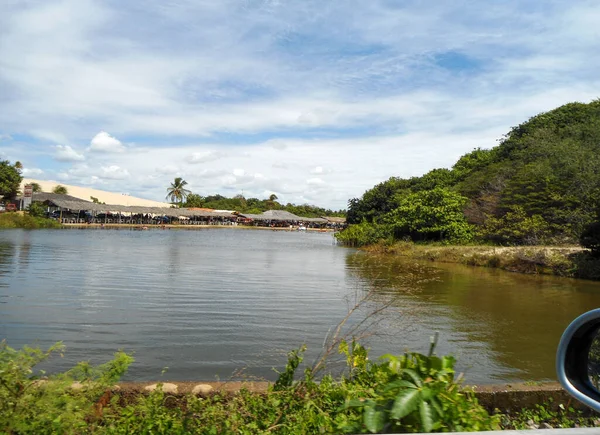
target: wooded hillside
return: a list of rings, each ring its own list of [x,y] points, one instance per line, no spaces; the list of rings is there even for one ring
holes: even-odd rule
[[[451,169],[435,169],[420,177],[405,179],[393,177],[365,192],[363,197],[349,200],[348,223],[358,224],[343,237],[366,238],[362,241],[355,239],[353,244],[366,244],[382,238],[425,240],[446,240],[452,242],[466,242],[476,240],[508,244],[566,243],[578,241],[586,226],[599,219],[597,215],[600,197],[600,99],[587,104],[570,103],[546,113],[542,113],[511,129],[493,149],[477,149],[461,157]]]

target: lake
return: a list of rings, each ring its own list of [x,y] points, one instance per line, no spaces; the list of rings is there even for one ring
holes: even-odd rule
[[[167,230],[0,230],[0,335],[13,348],[27,344],[45,347],[62,340],[67,347],[65,358],[56,358],[47,366],[51,370],[65,369],[82,360],[105,362],[118,348],[133,353],[136,360],[126,378],[130,380],[225,380],[234,376],[253,376],[276,379],[272,367],[283,368],[287,351],[307,343],[306,361],[312,362],[354,302],[369,294],[369,302],[352,317],[347,327],[357,326],[373,310],[386,306],[380,315],[368,318],[379,322],[366,340],[373,358],[384,353],[402,353],[407,349],[426,352],[433,332],[440,331],[437,354],[453,353],[458,359],[458,368],[469,383],[491,383],[554,379],[554,353],[562,331],[575,316],[600,306],[600,283],[544,276],[528,276],[489,269],[447,264],[430,264],[371,255],[335,245],[332,233],[308,233],[262,230],[227,229]]]

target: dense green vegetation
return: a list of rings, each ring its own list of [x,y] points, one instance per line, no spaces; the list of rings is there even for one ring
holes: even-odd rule
[[[19,228],[28,229],[51,228],[61,228],[61,224],[54,220],[41,217],[34,216],[27,213],[25,214],[13,212],[0,213],[0,229],[10,229]]]
[[[179,207],[194,208],[204,208],[220,210],[233,210],[242,213],[255,214],[259,214],[269,210],[284,210],[303,217],[342,216],[346,215],[345,210],[335,211],[306,204],[302,205],[296,205],[289,203],[285,205],[279,203],[277,195],[271,194],[268,199],[247,198],[239,194],[231,198],[226,197],[218,194],[206,196],[202,196],[191,191],[185,188],[188,183],[178,176],[174,181],[167,189],[167,198],[175,205]]]
[[[522,409],[511,415],[489,414],[478,402],[473,393],[461,388],[454,375],[454,357],[435,357],[432,344],[429,354],[407,353],[401,356],[385,355],[376,362],[370,362],[366,349],[357,343],[341,341],[339,350],[346,360],[346,371],[337,378],[325,374],[318,383],[312,370],[307,368],[300,377],[297,373],[302,362],[303,348],[289,353],[287,364],[276,382],[264,393],[254,393],[244,389],[235,394],[216,391],[203,396],[165,394],[159,388],[147,395],[120,394],[114,386],[133,361],[133,357],[118,351],[110,362],[97,366],[82,362],[66,372],[48,376],[35,368],[54,354],[64,352],[64,346],[59,343],[44,351],[26,346],[19,350],[12,349],[4,342],[0,342],[0,433],[21,434],[79,433],[229,434],[384,433],[470,431],[500,429],[525,429],[537,427],[562,427],[593,426],[598,424],[597,416],[586,414],[564,405],[549,403],[536,405],[534,409]]]
[[[0,160],[0,195],[6,199],[11,199],[17,196],[21,182],[23,178],[21,172],[22,166],[20,162],[16,162],[15,164],[11,164],[8,160]]]
[[[325,374],[317,383],[312,369],[306,369],[298,381],[294,381],[301,362],[303,349],[291,352],[286,367],[266,393],[252,393],[246,390],[234,395],[216,392],[204,397],[191,396],[180,397],[166,396],[160,389],[125,403],[118,394],[112,394],[112,387],[134,359],[120,351],[112,361],[97,367],[82,362],[70,371],[42,379],[44,373],[36,373],[35,365],[64,349],[59,343],[45,352],[27,347],[17,351],[7,346],[4,342],[0,344],[0,432],[17,434],[36,433],[146,433],[259,434],[355,433],[481,430],[499,428],[500,416],[490,416],[471,393],[460,388],[454,376],[454,358],[433,356],[433,346],[429,355],[410,353],[400,356],[386,355],[376,362],[369,361],[366,349],[358,344],[341,341],[340,351],[347,360],[347,371],[337,379]]]
[[[340,235],[340,240],[348,244],[359,245],[371,244],[382,239],[390,240],[409,239],[415,241],[441,241],[449,243],[465,243],[474,241],[506,245],[560,244],[577,242],[589,225],[600,220],[598,216],[600,202],[600,99],[587,104],[570,103],[549,112],[540,114],[515,127],[493,149],[477,149],[461,157],[451,169],[435,169],[420,177],[405,179],[393,177],[365,192],[363,197],[349,200],[348,223],[363,225],[362,231],[350,229]]]
[[[258,214],[268,210],[284,210],[299,216],[308,217],[335,216],[345,216],[345,210],[336,211],[306,204],[302,205],[295,205],[290,203],[284,204],[279,203],[276,195],[272,194],[268,199],[246,198],[241,195],[237,195],[232,198],[228,198],[217,194],[204,197],[193,193],[189,193],[182,207],[202,207],[220,210],[235,210],[241,213]]]

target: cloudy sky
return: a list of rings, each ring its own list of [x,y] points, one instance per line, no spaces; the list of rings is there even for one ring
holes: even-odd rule
[[[23,162],[28,177],[54,180],[162,200],[168,183],[176,176],[185,177],[194,193],[265,197],[275,192],[283,202],[308,203],[344,209],[348,200],[391,176],[413,177],[436,167],[450,167],[458,157],[476,147],[491,148],[508,129],[533,115],[571,101],[588,102],[600,96],[600,59],[598,55],[600,11],[596,0],[452,0],[155,0],[0,0],[0,157]]]

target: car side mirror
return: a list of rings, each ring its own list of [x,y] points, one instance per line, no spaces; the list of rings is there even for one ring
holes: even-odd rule
[[[556,366],[558,379],[565,390],[575,398],[600,413],[600,308],[588,312],[575,319],[566,329],[561,338],[557,352]]]

